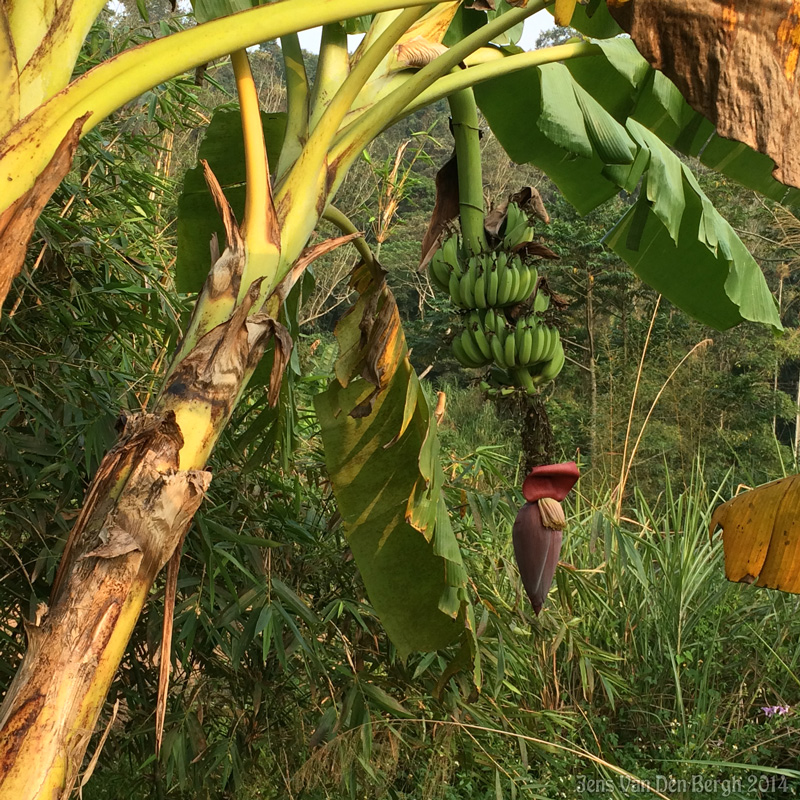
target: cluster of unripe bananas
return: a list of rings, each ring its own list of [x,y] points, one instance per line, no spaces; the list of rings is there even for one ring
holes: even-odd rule
[[[519,255],[495,251],[470,256],[464,266],[458,257],[458,236],[451,236],[435,254],[431,262],[431,274],[434,284],[449,294],[453,303],[463,309],[486,309],[518,304],[530,297],[538,282],[538,270],[532,266],[525,265]]]
[[[454,304],[470,312],[464,317],[465,327],[452,341],[452,349],[457,360],[466,367],[479,368],[494,364],[492,376],[499,383],[520,386],[530,394],[536,393],[537,388],[555,379],[563,367],[565,357],[558,330],[541,322],[539,315],[549,307],[549,297],[538,292],[534,299],[532,311],[509,322],[503,309],[513,307],[528,300],[537,288],[538,270],[534,266],[525,264],[514,248],[532,240],[533,232],[524,213],[512,202],[509,206],[505,235],[500,249],[469,256],[464,260],[458,236],[454,234],[444,241],[430,262],[430,275],[435,285],[449,294]]]

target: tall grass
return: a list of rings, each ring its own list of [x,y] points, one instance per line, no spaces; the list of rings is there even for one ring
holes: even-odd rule
[[[580,483],[569,505],[568,530],[554,592],[539,619],[533,618],[519,586],[510,546],[509,527],[521,499],[515,491],[500,498],[468,493],[470,514],[463,522],[481,603],[489,612],[491,635],[484,638],[488,691],[510,719],[513,707],[531,709],[542,727],[542,713],[557,712],[563,723],[550,731],[561,741],[576,744],[657,785],[658,776],[683,776],[690,788],[692,779],[723,780],[739,774],[760,775],[759,770],[796,769],[800,752],[796,742],[799,726],[794,713],[769,719],[761,708],[776,705],[794,707],[800,700],[797,597],[725,581],[721,542],[708,537],[708,521],[715,506],[736,490],[728,481],[715,489],[706,485],[699,460],[686,487],[673,487],[665,467],[662,495],[650,501],[636,489],[630,514],[616,521],[610,493],[584,495]],[[590,764],[566,761],[550,776],[549,785],[576,786],[569,770],[593,771]],[[797,772],[781,777],[788,791],[797,791]],[[554,758],[542,757],[539,768],[545,775]],[[492,681],[492,670],[503,674]]]

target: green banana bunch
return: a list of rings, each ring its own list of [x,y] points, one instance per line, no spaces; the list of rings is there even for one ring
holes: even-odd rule
[[[515,305],[528,299],[536,287],[539,275],[536,267],[524,264],[519,255],[500,251],[492,251],[469,256],[465,261],[462,257],[458,237],[454,235],[447,239],[432,257],[429,270],[432,282],[442,291],[448,292],[454,304],[464,309],[482,309]]]
[[[453,338],[452,345],[453,353],[458,361],[464,366],[470,368],[478,368],[486,366],[492,362],[492,355],[490,346],[488,342],[484,325],[484,321],[478,312],[474,311],[467,316],[464,330]]]
[[[529,226],[527,216],[515,203],[509,203],[502,249],[467,256],[458,235],[454,234],[444,240],[430,262],[431,281],[441,290],[448,292],[454,304],[468,311],[464,319],[464,327],[452,340],[452,349],[455,357],[463,366],[477,369],[492,364],[491,378],[493,385],[486,382],[487,391],[505,396],[517,390],[509,385],[516,385],[532,395],[559,374],[566,360],[558,330],[541,322],[539,315],[549,308],[550,298],[541,292],[535,296],[532,311],[510,324],[501,308],[520,304],[529,299],[536,290],[539,274],[536,267],[525,264],[519,253],[512,250],[533,239],[533,229]]]

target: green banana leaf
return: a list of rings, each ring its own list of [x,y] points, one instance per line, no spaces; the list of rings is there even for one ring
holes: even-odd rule
[[[210,268],[210,243],[212,234],[216,233],[222,249],[225,242],[224,227],[204,179],[202,166],[199,164],[186,172],[183,189],[178,201],[177,246],[175,281],[177,291],[191,293],[200,291]],[[245,171],[244,148],[240,113],[238,107],[229,105],[216,108],[199,149],[198,158],[208,162],[237,218],[242,221],[245,201]],[[269,113],[261,113],[270,166],[277,164],[285,133],[286,117],[285,112]]]
[[[722,218],[702,191],[693,174],[661,140],[634,120],[629,120],[627,127],[650,159],[638,200],[606,237],[606,242],[642,279],[695,318],[720,330],[732,327],[743,319],[768,323],[780,330],[781,324],[773,298],[754,259],[727,222]]]
[[[315,399],[328,471],[349,544],[360,571],[371,602],[390,638],[403,657],[414,650],[436,650],[469,630],[465,570],[442,494],[443,481],[436,424],[411,364],[395,301],[378,267],[375,273],[363,265],[352,280],[360,298],[338,323],[336,333],[340,348],[335,381]]]
[[[475,88],[476,99],[495,135],[514,161],[535,164],[551,178],[580,213],[588,213],[623,189],[632,194],[642,180],[642,191],[634,209],[627,213],[608,239],[617,253],[646,281],[663,292],[676,305],[702,321],[724,330],[747,319],[781,328],[777,312],[760,269],[744,245],[703,194],[689,169],[668,149],[677,148],[774,198],[790,202],[796,192],[771,178],[770,160],[740,145],[715,137],[712,125],[688,106],[672,82],[649,66],[629,39],[596,40],[596,55],[531,69],[489,81]],[[523,111],[513,116],[506,113],[509,106]]]

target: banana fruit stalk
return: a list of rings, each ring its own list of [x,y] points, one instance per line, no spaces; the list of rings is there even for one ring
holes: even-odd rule
[[[564,499],[579,477],[579,471],[574,461],[534,468],[524,481],[523,494],[528,502],[520,509],[513,526],[512,537],[515,555],[523,585],[537,617],[545,602],[555,574],[562,546],[565,518],[560,502]]]

